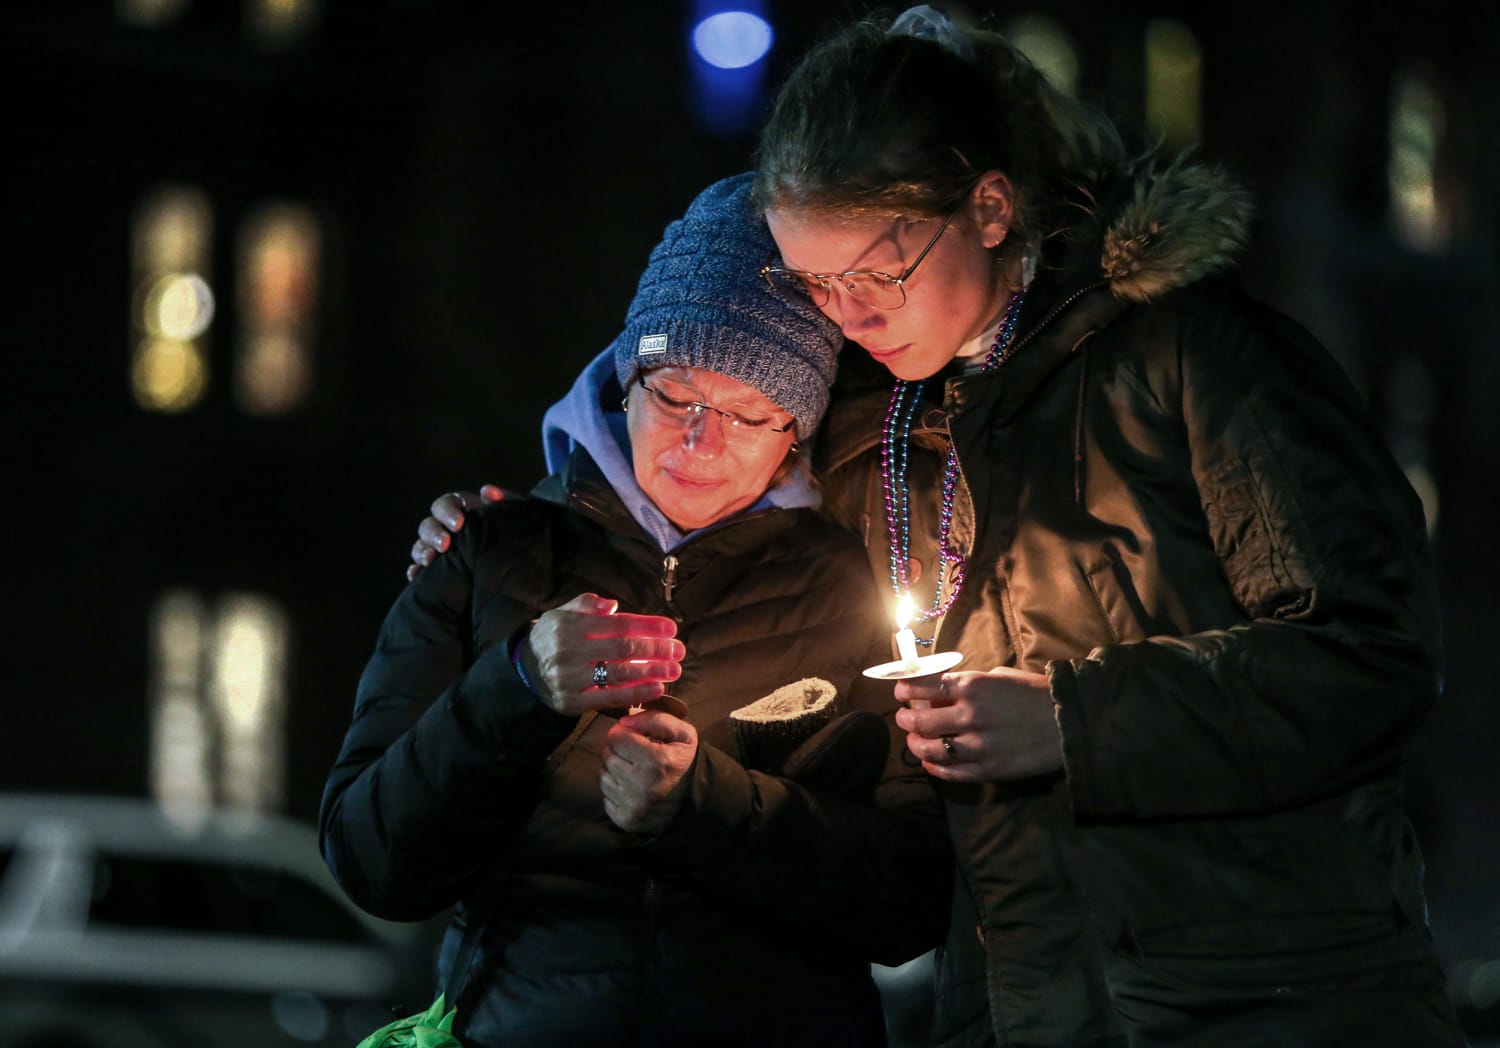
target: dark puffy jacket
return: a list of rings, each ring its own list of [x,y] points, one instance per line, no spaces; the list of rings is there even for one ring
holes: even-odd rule
[[[876,752],[824,767],[817,790],[742,766],[726,718],[729,712],[802,677],[819,676],[838,686],[841,708],[894,709],[888,686],[870,690],[859,669],[890,657],[890,635],[859,546],[810,510],[753,513],[698,536],[666,559],[638,528],[608,486],[583,472],[473,514],[451,548],[405,590],[388,616],[358,689],[353,721],[327,785],[320,820],[324,857],[349,896],[372,913],[395,919],[423,919],[464,900],[496,857],[508,854],[508,875],[460,1010],[459,1032],[466,1045],[884,1044],[883,1020],[868,962],[896,963],[928,949],[943,933],[952,867],[940,806],[924,776],[901,764],[885,722],[876,722]],[[598,791],[599,754],[610,716],[564,717],[543,706],[519,681],[509,658],[510,641],[537,615],[587,590],[617,599],[622,611],[675,616],[688,654],[672,693],[685,702],[702,741],[683,810],[666,833],[648,842],[620,832],[605,817]],[[446,976],[465,914],[460,905],[439,965]],[[928,905],[909,905],[912,888]]]
[[[1439,614],[1420,505],[1336,362],[1303,331],[1216,278],[1243,226],[1244,199],[1205,173],[1177,170],[1141,179],[1053,244],[1026,299],[1015,356],[997,371],[930,382],[912,489],[936,492],[950,432],[962,471],[954,511],[953,539],[968,552],[967,582],[942,625],[938,648],[964,651],[967,669],[1013,666],[1050,675],[1066,771],[1036,780],[943,788],[963,885],[940,963],[939,1043],[1043,1046],[1117,1044],[1461,1044],[1427,940],[1419,852],[1401,805],[1400,750],[1437,696]],[[877,574],[889,574],[876,443],[892,380],[868,364],[845,360],[825,433],[829,488],[868,543]],[[930,514],[913,520],[913,554],[931,565],[937,524]]]

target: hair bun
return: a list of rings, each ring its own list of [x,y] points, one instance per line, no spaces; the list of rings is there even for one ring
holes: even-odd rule
[[[898,16],[887,31],[888,36],[908,36],[932,41],[966,62],[972,63],[976,60],[973,43],[965,32],[957,26],[941,11],[930,5],[919,5],[908,9]]]

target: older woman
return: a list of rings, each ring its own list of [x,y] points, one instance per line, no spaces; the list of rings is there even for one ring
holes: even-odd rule
[[[887,621],[858,544],[820,518],[798,445],[823,417],[840,333],[809,304],[788,303],[755,275],[773,245],[749,205],[749,179],[740,176],[707,189],[653,252],[622,334],[547,417],[549,449],[567,463],[530,495],[474,511],[449,553],[418,576],[392,608],[358,689],[353,721],[327,784],[320,820],[324,857],[352,899],[385,918],[422,919],[469,898],[497,867],[503,880],[457,1015],[465,1045],[885,1043],[883,1019],[868,963],[915,957],[942,933],[950,868],[940,814],[919,769],[902,769],[883,722],[840,717],[814,736],[826,715],[865,706],[891,712],[894,700],[855,689],[861,667],[890,657]],[[468,908],[460,906],[441,959],[446,975]],[[676,712],[654,708],[669,687]]]

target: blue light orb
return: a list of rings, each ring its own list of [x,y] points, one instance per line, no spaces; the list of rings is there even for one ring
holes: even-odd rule
[[[752,65],[764,57],[771,47],[773,36],[772,28],[762,17],[743,11],[720,12],[705,19],[694,28],[692,36],[694,47],[700,57],[712,66],[724,69],[738,69]]]

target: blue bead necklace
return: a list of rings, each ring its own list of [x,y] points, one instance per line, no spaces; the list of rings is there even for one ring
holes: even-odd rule
[[[907,479],[910,434],[924,382],[896,381],[882,429],[881,462],[884,501],[890,549],[890,575],[893,589],[898,596],[910,596],[910,496]],[[949,540],[958,467],[957,453],[950,438],[942,486],[939,529],[939,554],[932,607],[915,612],[917,618],[926,622],[946,614],[960,591],[965,577],[965,559],[950,549]],[[995,337],[979,370],[983,372],[993,371],[1007,361],[1025,290],[1020,290],[1011,295]],[[917,644],[931,647],[934,639],[918,637]]]

